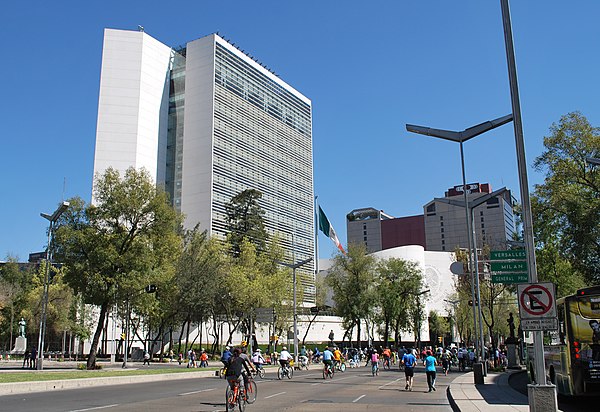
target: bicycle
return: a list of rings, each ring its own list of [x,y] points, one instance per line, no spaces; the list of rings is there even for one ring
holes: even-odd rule
[[[390,360],[389,358],[385,358],[383,362],[383,369],[386,370],[390,370],[391,366],[390,365]]]
[[[379,366],[378,362],[372,362],[372,375],[375,376],[379,374]]]
[[[341,361],[335,361],[335,369],[336,371],[345,372],[346,368],[345,362],[343,360]]]
[[[224,366],[222,368],[218,370],[218,377],[221,378],[225,379],[226,377],[227,368],[228,367]]]
[[[293,375],[293,368],[292,366],[288,364],[289,365],[281,366],[279,367],[277,375],[278,379],[282,380],[286,375],[288,379],[292,379]]]
[[[248,386],[246,392],[246,401],[248,404],[252,404],[256,401],[257,391],[257,385],[251,375],[248,380]]]
[[[253,378],[257,376],[264,380],[265,376],[265,369],[261,366],[263,365],[259,365],[254,368],[256,369],[251,371],[251,375]]]
[[[323,379],[325,379],[326,381],[327,378],[332,379],[335,373],[335,369],[332,365],[326,364],[325,365],[323,371]]]
[[[228,380],[228,385],[226,389],[226,411],[234,411],[237,406],[240,412],[242,412],[245,410],[246,402],[246,392],[243,384],[239,384],[242,377]]]

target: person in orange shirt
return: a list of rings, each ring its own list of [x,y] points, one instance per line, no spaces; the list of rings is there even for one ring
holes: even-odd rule
[[[390,368],[390,365],[391,353],[390,349],[386,347],[383,351],[382,353],[384,361],[383,360],[384,367]]]
[[[336,367],[340,365],[342,356],[341,352],[338,347],[335,347],[333,354],[334,362],[334,367]]]

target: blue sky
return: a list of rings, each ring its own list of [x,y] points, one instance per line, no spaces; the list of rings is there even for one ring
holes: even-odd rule
[[[176,46],[217,31],[275,71],[279,76],[313,101],[314,191],[342,241],[346,243],[345,214],[354,208],[375,207],[397,217],[422,214],[422,205],[461,181],[459,147],[453,143],[405,132],[406,122],[457,131],[510,113],[511,107],[499,0],[342,1],[178,1],[53,1],[5,2],[0,34],[2,93],[0,112],[2,143],[2,200],[0,204],[0,260],[10,254],[26,261],[28,253],[45,249],[47,223],[38,213],[53,211],[62,199],[77,196],[90,200],[103,31],[104,27],[135,30],[141,24],[147,33],[166,44]],[[511,8],[530,188],[545,177],[530,167],[543,148],[543,139],[552,123],[570,111],[580,110],[595,126],[600,125],[598,106],[599,27],[600,2],[588,1],[512,1]],[[511,123],[465,143],[467,181],[490,182],[494,190],[506,185],[519,198],[519,192],[513,127]],[[320,257],[329,257],[336,248],[323,236],[319,238]]]

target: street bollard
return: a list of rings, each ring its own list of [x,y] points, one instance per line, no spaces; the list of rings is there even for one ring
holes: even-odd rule
[[[475,363],[473,364],[474,382],[476,384],[484,384],[483,363]]]

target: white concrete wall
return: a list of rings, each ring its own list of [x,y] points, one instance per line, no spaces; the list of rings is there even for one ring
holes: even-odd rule
[[[191,227],[198,223],[211,234],[211,225],[212,220],[211,207],[212,200],[213,136],[214,93],[215,35],[210,35],[187,44],[186,62],[184,133],[183,142],[182,188],[181,212],[186,216],[186,226]]]
[[[105,29],[99,97],[94,168],[94,174],[103,172],[110,166],[123,173],[128,167],[145,168],[158,183],[164,182],[165,169],[164,160],[166,144],[168,105],[168,76],[172,49],[142,32]]]

